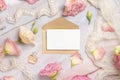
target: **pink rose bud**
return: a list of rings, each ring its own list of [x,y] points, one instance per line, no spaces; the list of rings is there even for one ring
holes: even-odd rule
[[[88,77],[89,76],[84,75],[78,75],[74,76],[71,80],[93,80]]]
[[[77,15],[77,14],[85,9],[87,5],[87,0],[66,0],[65,5],[65,9],[63,15],[64,16],[73,16]]]
[[[0,0],[0,10],[2,11],[6,9],[7,7],[7,6],[4,0]]]
[[[33,4],[37,2],[39,0],[26,0],[29,4]]]

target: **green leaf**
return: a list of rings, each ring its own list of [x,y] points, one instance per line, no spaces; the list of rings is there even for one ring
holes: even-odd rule
[[[31,30],[33,30],[34,27],[36,23],[36,22],[35,20],[32,24],[32,26]]]
[[[89,22],[90,25],[90,23],[92,18],[92,14],[91,11],[88,11],[87,14],[87,16],[86,16]]]
[[[58,72],[55,72],[51,77],[52,80],[57,80],[57,76]]]
[[[6,54],[9,52],[5,49],[3,49],[3,53]]]
[[[22,44],[23,43],[21,39],[20,38],[17,42]]]
[[[56,78],[58,77],[54,76],[53,75],[52,80],[58,80]]]
[[[37,34],[39,30],[38,26],[37,28],[36,26],[33,31],[34,34]]]
[[[73,67],[77,64],[73,64],[71,61],[71,67]]]
[[[35,20],[32,24],[32,27],[35,26],[36,22]]]

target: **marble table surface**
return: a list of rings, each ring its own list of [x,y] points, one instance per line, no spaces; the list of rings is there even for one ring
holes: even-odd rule
[[[61,62],[63,67],[62,71],[61,72],[58,76],[57,80],[69,80],[69,77],[71,77],[78,74],[80,75],[85,74],[92,71],[96,69],[86,55],[85,51],[85,47],[88,35],[89,35],[93,28],[97,13],[96,14],[96,9],[90,5],[89,4],[85,10],[74,17],[64,17],[68,20],[76,24],[80,27],[81,37],[80,35],[81,42],[81,46],[80,53],[83,59],[84,59],[83,63],[72,68],[71,69],[70,63],[71,65],[70,59],[70,55],[72,54],[42,54],[41,50],[42,48],[42,29],[43,25],[44,25],[49,22],[57,18],[62,16],[63,11],[64,7],[64,4],[65,0],[56,0],[56,3],[59,9],[58,13],[56,16],[52,17],[48,17],[44,16],[38,19],[36,24],[39,28],[39,33],[37,34],[36,43],[33,47],[33,45],[20,45],[22,51],[21,56],[17,59],[25,63],[34,71],[36,78],[36,80],[50,80],[47,78],[40,78],[38,75],[39,71],[47,64],[53,62]],[[0,31],[0,44],[4,44],[7,37],[9,37],[13,39],[13,40],[17,40],[18,38],[18,32],[20,25],[22,25],[26,27],[31,28],[32,21],[31,20],[35,19],[29,16],[23,16],[15,25],[9,24],[6,21],[0,26],[5,25],[6,27],[6,29],[2,31]],[[5,20],[5,17],[9,14],[13,14],[18,7],[23,7],[23,5],[25,5],[24,8],[33,8],[33,9],[37,7],[41,7],[46,5],[47,7],[47,1],[45,0],[41,0],[35,4],[34,5],[30,5],[27,3],[23,1],[17,0],[4,0],[6,1],[8,5],[8,9],[2,12],[0,12],[0,17],[1,17]],[[28,63],[27,62],[28,56],[35,51],[36,51],[40,54],[38,56],[39,60],[36,65],[32,65]],[[1,78],[6,75],[14,75],[19,79],[16,80],[21,80],[20,77],[20,75],[16,75],[21,73],[17,70],[13,70],[5,73],[0,72],[0,78]],[[93,17],[90,25],[88,25],[88,22],[86,18],[86,14],[88,10],[92,11]],[[92,79],[93,80],[95,80],[94,77],[95,74],[94,74],[90,76]],[[28,23],[27,24],[23,25],[24,23]],[[29,22],[30,20],[31,22]],[[7,56],[6,58],[8,58]],[[18,28],[15,28],[16,27]],[[14,28],[16,29],[13,29]],[[14,30],[11,30],[12,29]],[[6,33],[7,32],[9,33]],[[5,33],[7,34],[4,34]]]

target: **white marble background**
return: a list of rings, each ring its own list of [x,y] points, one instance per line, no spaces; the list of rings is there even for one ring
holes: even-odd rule
[[[57,80],[69,80],[69,77],[71,77],[77,74],[81,75],[92,71],[96,69],[86,55],[84,46],[85,46],[88,34],[91,32],[94,24],[94,22],[96,18],[96,10],[92,6],[88,5],[86,9],[82,12],[77,15],[78,16],[72,17],[64,17],[67,19],[72,22],[76,24],[80,27],[81,33],[81,47],[80,51],[81,55],[84,60],[83,63],[72,68],[71,69],[70,62],[70,54],[43,54],[41,53],[42,45],[41,47],[42,41],[42,29],[43,25],[44,25],[49,22],[55,19],[56,18],[61,17],[62,15],[65,0],[56,0],[57,5],[59,9],[58,14],[55,16],[50,18],[45,16],[44,16],[37,20],[37,24],[35,25],[39,26],[39,32],[37,35],[36,39],[36,44],[35,46],[31,45],[21,45],[20,43],[20,46],[22,50],[21,56],[17,59],[20,60],[20,61],[26,63],[26,65],[30,66],[30,68],[34,71],[36,78],[36,80],[50,80],[46,78],[40,78],[38,75],[39,71],[47,64],[53,62],[61,62],[62,64],[63,69],[62,70],[58,76]],[[16,10],[19,7],[23,7],[24,4],[24,8],[30,8],[35,9],[33,8],[41,7],[46,5],[47,7],[47,1],[45,0],[41,0],[35,4],[34,5],[30,5],[27,3],[21,0],[4,0],[6,1],[8,5],[8,9],[2,12],[0,12],[0,18],[1,16],[4,20],[4,23],[0,26],[5,25],[7,28],[5,30],[1,31],[0,32],[0,44],[4,44],[7,37],[9,37],[13,39],[13,40],[17,40],[18,38],[18,29],[20,28],[17,28],[11,31],[4,35],[1,35],[2,34],[6,32],[15,27],[19,27],[19,25],[21,25],[33,19],[35,19],[29,16],[24,16],[20,19],[18,23],[14,25],[6,23],[5,18],[8,14],[13,14]],[[38,59],[39,57],[39,61],[34,65],[30,65],[32,64],[27,63],[27,58],[33,51],[37,51],[39,52]],[[17,70],[16,69],[5,73],[0,72],[0,78],[1,78],[6,75],[11,76],[13,75],[14,76],[18,79],[16,80],[21,80],[21,73]],[[93,15],[92,21],[90,25],[88,25],[88,22],[86,18],[86,14],[88,10],[91,10]],[[31,26],[32,22],[29,23],[23,26],[30,28],[31,28]],[[89,76],[94,80],[95,80],[93,76],[94,75]],[[8,56],[9,57],[4,57],[6,58],[10,57]],[[17,74],[19,75],[16,75]]]

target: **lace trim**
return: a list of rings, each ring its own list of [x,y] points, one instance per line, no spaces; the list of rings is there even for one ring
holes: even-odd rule
[[[57,10],[58,10],[55,3],[55,0],[47,0],[48,2],[49,8],[45,8],[39,9],[38,8],[34,10],[28,10],[24,8],[19,8],[13,16],[7,16],[7,22],[10,23],[14,24],[15,23],[24,15],[29,15],[33,17],[38,18],[42,16],[53,16],[57,14]]]
[[[10,65],[6,66],[6,65],[2,63],[0,66],[0,71],[5,72],[15,69],[17,69],[24,74],[23,75],[24,80],[35,80],[35,75],[31,68],[24,63],[22,61],[22,63],[18,61],[17,61],[15,57],[13,57],[8,61],[10,61]]]

